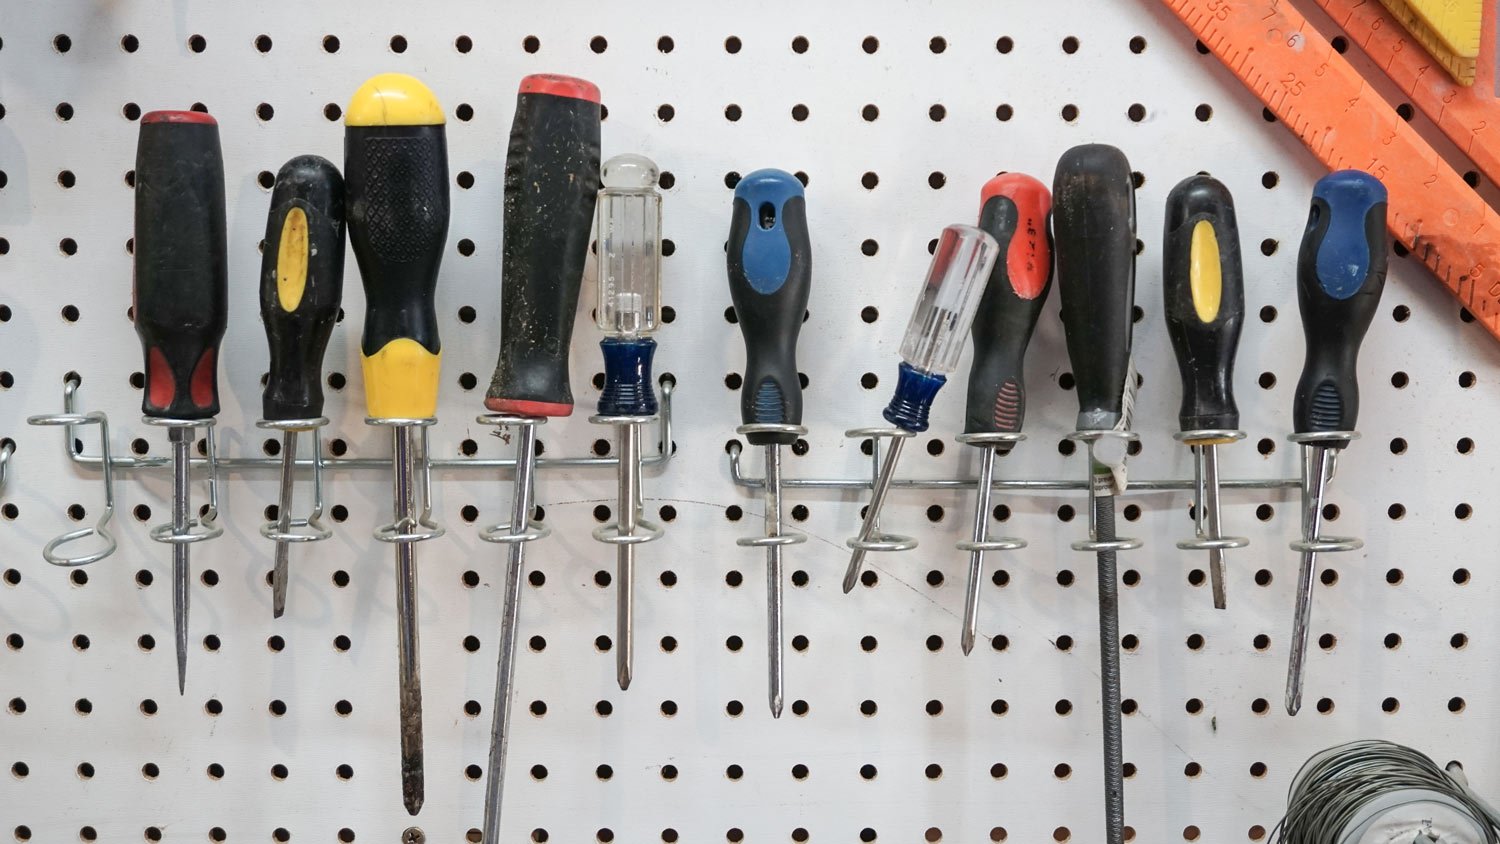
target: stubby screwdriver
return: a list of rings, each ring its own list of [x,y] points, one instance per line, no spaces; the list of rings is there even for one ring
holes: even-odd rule
[[[988,537],[995,456],[1007,454],[1020,439],[1027,401],[1023,367],[1025,353],[1051,286],[1053,261],[1047,220],[1051,205],[1050,193],[1041,182],[1025,174],[1007,173],[992,178],[982,189],[979,227],[996,239],[1003,257],[996,261],[978,307],[971,330],[974,356],[969,379],[964,433],[956,439],[977,448],[979,477],[971,540],[957,544],[970,554],[961,642],[964,655],[971,653],[976,637],[980,581],[985,550],[1015,550],[1025,546],[1024,540]]]
[[[521,79],[505,165],[502,267],[500,298],[502,324],[499,357],[484,405],[492,414],[478,418],[481,423],[518,428],[511,524],[485,529],[480,538],[509,545],[482,832],[484,842],[499,842],[505,761],[510,729],[510,708],[526,543],[544,537],[547,531],[532,524],[536,427],[550,417],[569,417],[574,405],[569,380],[569,351],[599,185],[601,104],[599,88],[585,79],[541,73]]]
[[[617,522],[594,530],[593,537],[616,546],[617,568],[616,670],[619,688],[628,690],[633,674],[633,593],[635,546],[661,537],[661,527],[640,517],[641,427],[656,417],[658,404],[652,380],[651,364],[657,344],[650,336],[659,325],[661,196],[656,187],[659,171],[654,163],[643,156],[628,153],[610,158],[602,167],[595,228],[597,239],[597,289],[596,324],[607,336],[601,342],[605,368],[605,382],[592,423],[615,426],[619,448]]]
[[[1167,197],[1163,265],[1164,312],[1168,331],[1178,360],[1183,390],[1177,439],[1191,447],[1195,466],[1195,539],[1176,543],[1181,550],[1207,550],[1213,605],[1220,610],[1226,607],[1224,550],[1247,546],[1245,537],[1223,537],[1220,512],[1218,446],[1244,438],[1233,393],[1233,366],[1244,317],[1244,296],[1240,244],[1232,195],[1222,183],[1202,173],[1181,181]]]
[[[783,530],[781,510],[781,447],[793,445],[807,430],[801,425],[803,408],[800,378],[796,361],[796,347],[809,296],[811,277],[811,253],[804,188],[794,175],[777,169],[759,169],[744,176],[735,188],[726,263],[730,292],[747,354],[740,399],[742,425],[737,430],[748,442],[765,448],[765,535],[736,540],[740,546],[766,548],[767,578],[769,705],[774,719],[781,715],[784,696],[782,596],[782,547],[806,541],[805,534]]]
[[[284,615],[288,584],[288,559],[290,543],[326,540],[331,533],[320,521],[323,509],[320,429],[324,424],[321,366],[341,303],[345,249],[344,184],[337,167],[322,157],[307,154],[288,161],[277,174],[267,225],[260,282],[260,306],[270,351],[269,373],[263,394],[263,412],[259,427],[282,431],[281,466],[277,518],[262,526],[261,533],[276,543],[272,575],[273,618]],[[292,511],[298,437],[302,431],[310,434],[312,441],[314,503],[306,518],[292,518]]]
[[[1067,150],[1058,162],[1053,189],[1053,228],[1062,319],[1079,405],[1074,437],[1087,443],[1090,457],[1091,539],[1071,546],[1077,550],[1093,550],[1097,554],[1105,806],[1105,842],[1122,844],[1124,825],[1117,552],[1140,546],[1138,541],[1119,539],[1115,533],[1114,496],[1122,491],[1135,382],[1131,356],[1135,271],[1136,226],[1134,189],[1130,165],[1121,151],[1108,145],[1084,145]]]
[[[852,553],[842,585],[846,595],[858,582],[863,560],[868,551],[905,550],[915,546],[915,541],[905,537],[877,536],[879,517],[906,439],[928,429],[930,406],[949,375],[956,368],[982,296],[1001,249],[995,238],[982,229],[963,225],[949,225],[939,236],[924,284],[918,295],[900,350],[901,361],[893,397],[883,411],[884,420],[897,427],[882,464],[858,536],[847,541]]]
[[[190,544],[222,534],[216,522],[216,481],[213,477],[213,418],[220,410],[217,379],[218,351],[227,323],[227,242],[223,167],[217,122],[207,114],[190,111],[156,111],[141,117],[135,174],[134,322],[145,356],[144,422],[168,428],[174,456],[172,525],[154,528],[151,537],[173,546],[173,604],[179,691],[185,691],[190,594]],[[212,492],[208,512],[200,518],[192,513],[190,489],[191,451],[194,431],[201,426],[207,431]]]
[[[1377,178],[1361,171],[1343,170],[1324,176],[1314,187],[1310,213],[1300,249],[1297,268],[1299,306],[1306,343],[1306,357],[1294,400],[1292,441],[1302,445],[1302,538],[1290,546],[1301,553],[1285,703],[1290,716],[1299,712],[1317,555],[1321,551],[1355,550],[1363,544],[1357,540],[1321,535],[1325,491],[1334,471],[1337,455],[1354,437],[1359,406],[1357,359],[1359,348],[1374,317],[1385,283],[1388,257],[1386,188]]]
[[[403,801],[408,814],[418,814],[424,799],[422,711],[415,543],[440,536],[443,531],[431,522],[425,428],[435,422],[441,358],[434,297],[450,220],[444,111],[430,90],[414,77],[389,72],[370,78],[356,91],[345,114],[345,168],[349,235],[363,283],[367,303],[361,345],[368,423],[392,429],[394,521],[375,530],[375,539],[395,544]],[[415,484],[423,488],[422,515],[418,514]],[[419,457],[416,440],[419,431],[423,445]]]

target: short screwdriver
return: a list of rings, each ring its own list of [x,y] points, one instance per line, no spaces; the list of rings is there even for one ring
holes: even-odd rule
[[[730,292],[747,353],[740,400],[742,426],[736,430],[751,444],[765,448],[765,535],[737,540],[741,546],[766,548],[767,580],[769,706],[774,719],[781,716],[784,694],[782,598],[782,546],[806,541],[806,535],[783,530],[781,510],[781,447],[792,445],[807,431],[802,426],[802,388],[796,360],[796,347],[810,292],[811,254],[804,187],[794,175],[778,169],[760,169],[747,174],[736,184],[727,251],[727,268]]]
[[[1300,709],[1317,552],[1359,548],[1358,541],[1320,536],[1325,492],[1338,454],[1354,437],[1358,410],[1357,355],[1374,317],[1385,283],[1389,247],[1387,237],[1387,190],[1377,178],[1363,171],[1343,170],[1324,176],[1315,184],[1309,217],[1299,253],[1297,269],[1299,306],[1306,343],[1306,357],[1294,400],[1292,441],[1302,445],[1302,539],[1290,546],[1301,553],[1285,703],[1290,716]]]
[[[193,516],[190,497],[191,448],[196,427],[209,428],[220,409],[217,379],[218,350],[227,323],[227,240],[223,166],[217,122],[207,114],[193,111],[156,111],[141,117],[135,174],[134,321],[145,354],[144,422],[168,428],[174,467],[172,524],[152,530],[152,538],[173,545],[173,600],[179,692],[185,691],[190,593],[190,544],[221,534],[213,507],[201,519]]]
[[[965,225],[948,225],[940,235],[901,344],[897,383],[892,398],[881,414],[896,429],[879,472],[858,536],[846,542],[852,551],[842,586],[847,595],[858,582],[864,557],[868,551],[905,550],[915,546],[915,541],[904,537],[877,536],[879,520],[906,439],[929,428],[930,407],[950,374],[955,370],[993,268],[1001,253],[997,240],[983,229]]]
[[[1097,557],[1105,798],[1105,842],[1122,844],[1124,819],[1118,605],[1117,551],[1138,546],[1134,540],[1119,540],[1115,534],[1114,496],[1121,492],[1136,378],[1131,359],[1136,237],[1135,201],[1131,167],[1121,151],[1108,145],[1087,145],[1071,148],[1058,161],[1053,190],[1053,227],[1061,312],[1079,406],[1075,437],[1088,443],[1091,480],[1091,541],[1073,544],[1076,550],[1095,550]]]
[[[484,404],[494,414],[479,421],[518,427],[511,525],[484,531],[481,538],[509,545],[482,832],[483,842],[499,842],[506,751],[510,732],[510,709],[526,543],[546,534],[531,525],[536,427],[550,417],[569,417],[574,406],[569,380],[569,351],[600,182],[600,147],[601,97],[597,85],[583,79],[553,74],[534,74],[521,79],[510,136],[504,178],[502,258],[500,300],[502,324],[498,362]]]
[[[1233,367],[1244,317],[1244,294],[1239,237],[1232,195],[1222,183],[1201,173],[1181,181],[1167,196],[1163,264],[1164,310],[1168,332],[1177,357],[1183,389],[1177,438],[1191,447],[1195,466],[1195,539],[1177,543],[1178,548],[1208,551],[1213,605],[1220,610],[1226,607],[1224,550],[1249,544],[1245,538],[1222,536],[1219,497],[1218,446],[1243,438],[1233,391]]]
[[[396,545],[400,722],[403,804],[410,815],[418,814],[424,799],[422,713],[415,543],[441,535],[441,531],[417,513],[414,486],[418,473],[415,434],[435,421],[441,357],[434,297],[450,219],[444,111],[430,90],[416,78],[388,72],[368,79],[355,93],[345,114],[345,172],[348,233],[363,283],[367,303],[361,345],[368,423],[389,427],[392,431],[394,521],[375,530],[375,538]]]
[[[264,391],[261,427],[282,431],[281,466],[277,518],[262,527],[262,534],[276,542],[272,578],[274,618],[283,616],[286,604],[289,544],[325,539],[331,534],[322,524],[322,465],[318,429],[328,421],[323,417],[322,362],[340,307],[343,281],[345,224],[343,179],[335,165],[320,156],[306,155],[289,160],[278,173],[272,193],[262,260],[260,304],[270,351],[270,367]],[[313,440],[314,506],[307,518],[293,519],[291,514],[298,434],[310,431]]]
[[[964,655],[971,653],[976,637],[980,581],[985,550],[1009,550],[1024,547],[1024,540],[989,538],[987,532],[996,455],[1006,455],[1020,439],[1027,398],[1023,368],[1025,353],[1051,286],[1053,261],[1047,220],[1051,205],[1051,194],[1041,182],[1023,173],[1004,173],[993,178],[982,187],[979,227],[996,239],[1002,254],[991,272],[971,328],[974,356],[969,379],[964,433],[957,440],[978,448],[979,474],[972,539],[957,546],[970,553],[961,644]]]

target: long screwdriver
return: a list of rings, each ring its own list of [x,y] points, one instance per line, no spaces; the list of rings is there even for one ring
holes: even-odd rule
[[[1232,196],[1222,183],[1203,173],[1181,181],[1167,196],[1163,266],[1164,311],[1168,332],[1177,357],[1183,389],[1177,438],[1191,447],[1195,465],[1196,491],[1194,513],[1198,536],[1194,540],[1177,543],[1179,548],[1208,550],[1212,601],[1218,610],[1226,607],[1224,550],[1248,544],[1244,538],[1221,536],[1217,447],[1243,437],[1233,393],[1233,366],[1244,317],[1244,293],[1239,236]]]
[[[972,539],[958,546],[970,552],[961,643],[964,655],[971,653],[976,637],[980,582],[985,551],[1024,547],[1022,540],[991,540],[987,535],[995,456],[1008,454],[1019,439],[1025,413],[1024,356],[1051,286],[1053,261],[1047,219],[1051,205],[1051,194],[1041,182],[1023,173],[1004,173],[993,178],[982,188],[979,227],[994,237],[1000,247],[1002,259],[996,261],[980,301],[971,329],[974,356],[969,377],[964,433],[957,439],[978,449],[979,475]]]
[[[142,343],[145,358],[144,421],[168,428],[173,454],[173,510],[171,527],[154,529],[151,537],[173,545],[173,601],[179,692],[185,691],[190,590],[190,544],[222,533],[212,522],[213,513],[199,520],[192,513],[190,490],[191,448],[195,428],[209,426],[220,409],[217,380],[218,351],[227,323],[227,246],[224,177],[217,122],[207,114],[190,111],[156,111],[141,117],[136,161],[133,306],[136,331]]]
[[[1135,384],[1131,356],[1135,269],[1135,199],[1130,165],[1121,150],[1105,145],[1084,145],[1067,150],[1058,163],[1053,190],[1053,224],[1059,292],[1067,346],[1079,401],[1077,430],[1089,444],[1093,541],[1074,544],[1075,548],[1096,550],[1098,577],[1106,844],[1122,844],[1124,820],[1118,606],[1117,550],[1135,546],[1116,539],[1113,496],[1120,491]]]
[[[811,277],[811,251],[803,186],[792,174],[776,169],[759,169],[744,176],[736,186],[727,252],[727,271],[734,310],[746,348],[746,364],[740,399],[742,426],[739,430],[750,444],[765,448],[765,536],[737,540],[738,545],[766,548],[767,580],[769,706],[774,719],[781,715],[784,697],[782,598],[782,546],[805,541],[806,535],[782,530],[780,447],[792,445],[803,433],[801,384],[796,359],[796,347],[809,296]]]
[[[290,543],[326,539],[330,533],[319,521],[322,512],[320,443],[316,431],[328,421],[323,416],[322,361],[339,312],[343,285],[345,224],[343,179],[335,165],[320,156],[306,155],[290,159],[278,172],[271,198],[261,270],[260,305],[270,351],[269,375],[263,393],[262,427],[282,431],[281,466],[277,519],[263,527],[261,532],[276,543],[272,577],[274,617],[280,618],[285,611]],[[298,437],[300,432],[311,432],[313,438],[314,508],[307,518],[295,519],[291,515]]]
[[[409,814],[418,814],[424,799],[421,691],[415,543],[441,534],[417,514],[414,487],[417,465],[415,433],[435,421],[442,353],[433,299],[450,221],[444,112],[431,91],[414,77],[389,72],[372,77],[356,91],[345,114],[345,166],[348,230],[367,300],[361,347],[368,422],[392,428],[394,522],[375,530],[376,538],[396,545],[400,723],[403,803]]]
[[[1316,183],[1297,266],[1299,308],[1306,342],[1306,357],[1294,400],[1294,441],[1301,444],[1303,456],[1302,539],[1290,547],[1301,552],[1285,702],[1288,713],[1295,716],[1300,706],[1317,552],[1325,550],[1348,550],[1359,546],[1354,541],[1320,537],[1324,499],[1338,453],[1354,438],[1359,402],[1357,359],[1359,348],[1374,317],[1385,283],[1388,257],[1386,188],[1377,178],[1361,171],[1343,170],[1326,175]]]
[[[495,537],[509,547],[482,834],[484,842],[499,842],[505,762],[510,730],[510,708],[526,542],[544,535],[530,526],[535,458],[535,426],[550,417],[568,417],[574,406],[569,380],[569,350],[600,181],[600,91],[592,82],[568,76],[538,73],[521,79],[510,137],[505,172],[501,293],[502,328],[498,363],[485,399],[485,407],[519,429],[510,535]]]

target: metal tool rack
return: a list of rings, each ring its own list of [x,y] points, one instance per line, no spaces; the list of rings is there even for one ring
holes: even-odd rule
[[[666,530],[638,559],[636,680],[627,694],[614,686],[612,552],[590,533],[612,519],[615,485],[608,465],[542,465],[535,486],[548,536],[530,549],[503,837],[505,841],[1098,841],[1101,811],[1092,556],[1069,549],[1087,534],[1084,454],[1065,441],[1076,412],[1054,295],[1028,355],[1029,439],[995,465],[999,480],[1044,482],[996,490],[993,532],[1026,539],[1026,549],[991,553],[975,654],[964,660],[957,645],[971,501],[972,450],[957,445],[963,390],[947,390],[908,456],[882,522],[920,541],[917,550],[871,557],[874,577],[845,597],[838,587],[872,459],[843,431],[877,418],[929,240],[947,223],[975,218],[979,185],[1000,169],[1050,176],[1067,145],[1100,140],[1121,146],[1141,176],[1137,362],[1142,377],[1131,478],[1174,483],[1125,495],[1120,530],[1144,543],[1121,557],[1127,823],[1138,841],[1258,842],[1278,819],[1295,766],[1318,748],[1356,737],[1388,738],[1464,764],[1480,793],[1500,791],[1494,474],[1500,350],[1416,264],[1399,259],[1361,360],[1363,436],[1340,461],[1330,531],[1364,538],[1363,550],[1329,555],[1315,598],[1306,708],[1294,719],[1280,709],[1295,569],[1297,449],[1286,440],[1302,346],[1291,273],[1316,164],[1154,0],[841,4],[659,2],[607,9],[586,3],[109,3],[57,0],[12,10],[0,20],[0,438],[0,598],[0,836],[33,841],[396,841],[413,825],[431,842],[464,842],[480,819],[504,557],[477,533],[511,512],[498,461],[512,452],[475,421],[496,348],[501,176],[515,80],[531,71],[587,76],[605,92],[604,151],[650,154],[665,170],[665,303],[657,369],[675,378],[671,460],[645,471],[646,515]],[[437,300],[445,355],[439,421],[431,430],[434,515],[449,531],[425,547],[420,576],[428,801],[414,822],[399,803],[392,564],[370,530],[387,518],[389,476],[348,461],[387,461],[386,437],[364,425],[356,340],[363,299],[352,274],[329,356],[325,495],[332,538],[294,553],[288,616],[272,623],[267,578],[273,546],[258,533],[278,483],[256,422],[266,351],[254,299],[270,177],[294,153],[341,158],[339,110],[363,78],[385,69],[420,75],[448,109],[454,219]],[[193,673],[179,698],[171,655],[169,557],[147,530],[169,510],[167,472],[121,465],[115,475],[115,554],[86,568],[54,568],[40,554],[51,537],[102,515],[101,471],[69,457],[57,430],[26,426],[28,415],[59,412],[69,372],[78,377],[77,412],[107,412],[117,459],[165,456],[139,417],[139,348],[129,320],[132,167],[138,113],[202,102],[221,121],[230,201],[231,318],[222,361],[220,538],[195,548]],[[801,350],[809,435],[785,456],[787,525],[811,538],[787,550],[788,714],[774,724],[765,709],[763,554],[734,541],[757,530],[761,498],[734,469],[741,339],[728,321],[723,252],[734,174],[768,165],[806,174],[815,276]],[[1189,450],[1172,440],[1180,388],[1159,305],[1162,200],[1180,177],[1208,170],[1235,191],[1245,251],[1248,318],[1235,379],[1248,440],[1222,449],[1224,491],[1224,529],[1252,543],[1229,553],[1228,611],[1211,609],[1202,554],[1174,547],[1192,535]],[[588,420],[600,364],[585,293],[572,358],[580,411],[537,432],[546,457],[602,456],[609,443]],[[97,427],[76,436],[97,457]]]

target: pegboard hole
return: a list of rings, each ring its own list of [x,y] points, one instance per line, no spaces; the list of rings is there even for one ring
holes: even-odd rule
[[[1408,445],[1406,439],[1399,437],[1391,439],[1389,446],[1390,452],[1395,455],[1402,455],[1407,451]]]
[[[207,43],[205,37],[199,34],[194,34],[189,37],[187,42],[189,49],[194,53],[201,53],[205,51]]]
[[[523,50],[530,54],[534,54],[538,52],[541,46],[539,38],[533,35],[529,35],[523,38],[522,44]]]
[[[471,37],[467,35],[460,35],[455,40],[454,44],[456,51],[462,54],[466,54],[472,51],[473,47],[473,42]]]
[[[1073,104],[1065,104],[1060,113],[1063,120],[1070,123],[1075,122],[1079,115],[1079,108]]]
[[[867,122],[873,122],[878,119],[880,111],[877,105],[871,104],[866,104],[861,109],[861,116]]]
[[[1393,714],[1399,711],[1400,703],[1398,699],[1394,697],[1386,697],[1382,702],[1381,707],[1382,711],[1389,714]]]
[[[1005,122],[1011,120],[1014,115],[1014,108],[1008,104],[1002,104],[996,107],[995,114],[998,121]]]
[[[1147,47],[1147,40],[1143,37],[1138,35],[1131,38],[1129,42],[1129,48],[1132,53],[1137,54],[1143,53]]]
[[[1401,323],[1406,321],[1410,318],[1411,312],[1410,307],[1403,305],[1396,305],[1392,311],[1392,317],[1395,322]]]
[[[400,54],[405,52],[408,47],[408,42],[405,36],[397,34],[391,37],[389,44],[389,49],[394,53]]]
[[[1460,650],[1466,647],[1468,643],[1468,636],[1463,633],[1455,633],[1450,639],[1450,647],[1456,650]]]
[[[1397,633],[1392,632],[1387,634],[1383,640],[1383,644],[1386,649],[1391,650],[1399,649],[1402,643],[1402,637]]]

